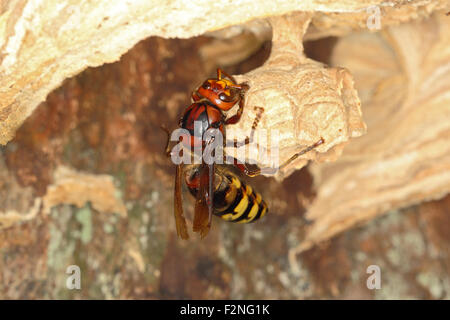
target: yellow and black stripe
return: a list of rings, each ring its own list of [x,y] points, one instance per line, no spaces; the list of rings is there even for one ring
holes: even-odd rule
[[[225,199],[225,202],[229,204],[215,210],[215,214],[226,221],[240,223],[251,223],[263,217],[269,209],[259,193],[255,192],[250,185],[244,183],[236,176],[230,173],[226,173],[226,177],[229,182],[228,186],[222,190],[217,190],[214,196],[214,200],[219,200],[218,205],[221,199]]]
[[[267,213],[268,208],[261,195],[253,190],[251,186],[240,180],[238,176],[233,173],[222,166],[216,166],[215,177],[215,183],[213,200],[214,214],[226,221],[240,223],[250,223],[262,218]],[[193,182],[199,174],[199,165],[191,165],[186,168],[187,177],[187,181],[192,181],[187,184],[190,192],[195,198],[198,191],[198,186]]]

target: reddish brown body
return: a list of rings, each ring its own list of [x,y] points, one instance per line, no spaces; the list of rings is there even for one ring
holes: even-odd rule
[[[241,187],[244,185],[237,177],[223,169],[219,170],[214,163],[208,164],[204,162],[200,164],[191,166],[185,173],[185,182],[191,192],[196,198],[193,231],[198,232],[203,239],[209,231],[213,212],[224,220],[245,223],[254,221],[265,215],[267,207],[259,194],[253,192],[251,187]],[[243,113],[245,92],[249,87],[245,84],[237,84],[234,78],[218,69],[216,78],[207,79],[199,88],[192,93],[193,102],[185,111],[179,122],[181,128],[185,129],[190,133],[181,136],[183,143],[187,148],[200,147],[204,150],[213,140],[203,141],[203,135],[210,128],[218,129],[222,134],[224,144],[228,145],[225,134],[226,125],[238,123]],[[188,238],[186,222],[183,212],[181,189],[183,172],[183,163],[176,165],[175,187],[174,194],[175,202],[174,211],[177,233],[183,240]],[[234,148],[251,143],[257,125],[264,108],[255,107],[259,112],[252,125],[250,137],[246,137],[243,142],[234,141]],[[250,169],[246,164],[239,163],[235,158],[231,158],[234,165],[248,176],[255,176],[261,173],[261,168]],[[318,142],[295,154],[279,168],[284,167],[301,155],[312,150],[325,141],[321,138]],[[227,118],[224,112],[229,110],[236,104],[240,105],[235,115]],[[166,129],[168,136],[166,151],[167,156],[171,154],[169,146],[170,139],[170,132]],[[201,125],[194,126],[197,120]]]
[[[197,90],[192,93],[192,97],[193,101],[198,101],[204,98],[206,99],[223,111],[227,111],[233,107],[237,103],[243,101],[243,92],[249,88],[246,84],[237,84],[234,78],[218,68],[217,73],[217,78],[208,78]],[[223,78],[222,74],[227,76]]]
[[[187,130],[190,133],[181,136],[184,145],[189,148],[196,147],[200,147],[205,148],[212,140],[204,141],[204,133],[211,128],[218,129],[222,134],[224,144],[226,144],[225,126],[229,124],[234,124],[238,122],[242,115],[244,104],[244,91],[249,87],[244,84],[240,85],[230,76],[218,69],[217,74],[217,78],[212,79],[208,79],[196,90],[192,94],[193,103],[187,108],[179,122],[180,127]],[[193,227],[194,232],[199,232],[202,238],[208,233],[210,228],[213,210],[214,182],[216,176],[214,163],[210,164],[202,163],[196,170],[196,177],[191,180],[186,182],[191,190],[197,190],[194,220]],[[182,164],[177,165],[175,189],[175,216],[177,228],[177,232],[180,237],[186,239],[188,236],[185,219],[183,213],[181,195]],[[239,108],[235,115],[227,119],[224,111],[230,110],[235,104],[239,104]],[[196,121],[200,123],[195,126]],[[222,78],[222,73],[226,76]]]
[[[204,133],[210,128],[214,128],[219,129],[223,136],[225,136],[225,117],[221,110],[207,100],[201,100],[203,101],[196,102],[190,105],[186,110],[180,121],[180,127],[189,131],[190,136],[182,135],[184,144],[188,147],[193,147],[204,146],[204,142],[202,139]],[[201,123],[200,132],[194,132],[196,120]]]
[[[242,114],[244,98],[244,91],[249,87],[245,84],[240,85],[235,82],[234,78],[224,73],[222,70],[218,69],[217,74],[217,78],[212,78],[208,79],[198,88],[192,94],[193,103],[186,109],[179,123],[180,127],[189,131],[190,137],[183,136],[183,143],[188,147],[204,146],[205,141],[202,141],[203,134],[210,128],[219,129],[222,134],[225,142],[225,125],[238,123]],[[239,102],[239,108],[236,114],[227,120],[223,111],[227,111],[237,104]],[[194,124],[195,120],[201,122],[201,128],[199,132],[194,132]],[[224,74],[227,78],[221,76]]]

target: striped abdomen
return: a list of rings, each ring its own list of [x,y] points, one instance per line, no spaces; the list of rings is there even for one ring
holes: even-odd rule
[[[216,166],[215,179],[213,206],[215,215],[227,221],[242,223],[248,223],[253,222],[261,218],[267,213],[268,209],[267,205],[262,199],[261,195],[253,190],[251,186],[241,181],[238,176],[229,171],[224,167],[220,166]],[[190,191],[195,197],[198,189],[198,174],[199,166],[191,165],[186,167],[186,179],[187,185]]]
[[[230,182],[227,187],[222,190],[217,190],[214,195],[214,201],[229,197],[227,202],[219,208],[220,201],[219,200],[214,214],[227,221],[242,223],[251,223],[263,217],[269,209],[259,193],[255,192],[250,185],[244,183],[236,176],[230,173],[226,173],[225,176]]]

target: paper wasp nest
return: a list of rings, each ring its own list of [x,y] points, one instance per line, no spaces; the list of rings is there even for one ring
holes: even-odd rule
[[[303,53],[303,35],[310,22],[311,14],[295,14],[270,19],[273,34],[271,55],[263,66],[237,78],[239,82],[249,83],[250,89],[246,95],[246,111],[236,130],[234,126],[229,126],[227,134],[232,137],[235,130],[241,134],[245,131],[249,135],[251,126],[257,111],[253,107],[263,107],[264,111],[258,126],[256,137],[260,131],[265,130],[268,142],[262,145],[255,143],[250,146],[249,159],[256,160],[258,165],[262,167],[274,166],[271,158],[258,154],[266,152],[270,155],[274,146],[278,147],[278,160],[280,165],[286,161],[295,153],[323,138],[325,143],[291,163],[276,174],[279,179],[306,165],[309,159],[321,162],[336,160],[342,152],[343,148],[349,139],[360,136],[365,132],[365,125],[362,119],[361,104],[353,84],[353,79],[348,70],[341,68],[331,68],[305,57]],[[269,150],[264,149],[265,144]]]
[[[60,85],[63,80],[77,74],[86,68],[116,61],[139,41],[151,36],[188,38],[229,27],[236,33],[247,28],[265,38],[267,31],[265,27],[248,27],[257,19],[286,14],[297,11],[314,12],[310,31],[306,36],[310,38],[318,38],[333,35],[341,35],[367,28],[367,20],[371,13],[370,8],[378,8],[383,17],[383,27],[404,22],[417,17],[427,17],[433,12],[448,6],[448,1],[444,0],[405,1],[363,0],[336,1],[298,0],[281,0],[274,6],[272,0],[255,1],[251,0],[240,1],[236,10],[237,4],[227,1],[220,1],[213,5],[207,0],[188,2],[180,0],[162,3],[156,0],[142,0],[122,3],[73,1],[65,0],[59,1],[57,6],[53,0],[33,1],[10,1],[3,1],[0,10],[0,144],[4,145],[14,137],[15,132],[40,102],[44,101],[48,93]],[[296,34],[293,43],[299,43],[301,34]]]
[[[139,41],[151,36],[189,38],[212,32],[225,38],[250,30],[260,42],[269,37],[272,29],[272,54],[263,66],[236,78],[251,85],[246,97],[245,112],[240,123],[227,129],[230,138],[248,134],[256,113],[253,107],[263,107],[264,111],[258,129],[276,138],[281,163],[303,148],[323,138],[325,143],[279,172],[276,177],[280,179],[314,159],[312,169],[318,196],[309,211],[308,218],[315,221],[299,251],[303,250],[344,230],[389,210],[441,197],[450,192],[449,163],[449,47],[448,0],[396,1],[370,0],[326,1],[308,0],[281,0],[274,6],[272,0],[253,1],[247,0],[239,1],[238,11],[232,1],[127,1],[88,1],[66,0],[56,1],[9,0],[0,4],[0,145],[5,145],[13,139],[16,132],[42,101],[66,79],[74,76],[88,68],[116,61]],[[115,198],[116,191],[110,179],[72,170],[56,170],[58,158],[43,176],[47,179],[38,192],[30,187],[23,187],[0,159],[0,189],[2,197],[0,205],[0,225],[9,226],[19,221],[33,219],[39,212],[42,203],[47,210],[60,203],[81,204],[98,198],[94,194],[80,198],[68,190],[75,188],[79,193],[103,193],[102,201],[93,206],[102,210],[126,213],[126,206]],[[333,68],[307,58],[303,53],[303,40],[331,36],[342,36],[332,57]],[[373,5],[382,15],[381,30],[367,31],[367,21]],[[143,154],[142,140],[130,133],[131,146],[135,152],[117,152],[125,159]],[[217,59],[238,61],[258,46],[254,45],[250,51],[217,55]],[[253,144],[251,151],[245,158],[257,160],[261,167],[274,165],[267,158],[259,157]],[[53,139],[46,148],[51,157],[57,153],[54,149],[63,149],[62,139]],[[80,104],[75,98],[70,103],[75,118]],[[136,121],[136,115],[129,114],[120,124]],[[27,142],[30,149],[36,141],[31,137]],[[30,172],[25,170],[17,169],[19,176]],[[94,133],[91,141],[100,139]],[[91,189],[93,182],[98,188]],[[103,105],[97,106],[101,113]]]

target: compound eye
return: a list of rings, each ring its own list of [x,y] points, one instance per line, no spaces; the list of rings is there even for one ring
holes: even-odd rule
[[[223,101],[229,101],[230,97],[229,97],[224,93],[220,93],[219,95],[219,99]]]
[[[205,90],[209,90],[211,88],[211,84],[207,81],[202,84],[202,88],[207,89]]]

